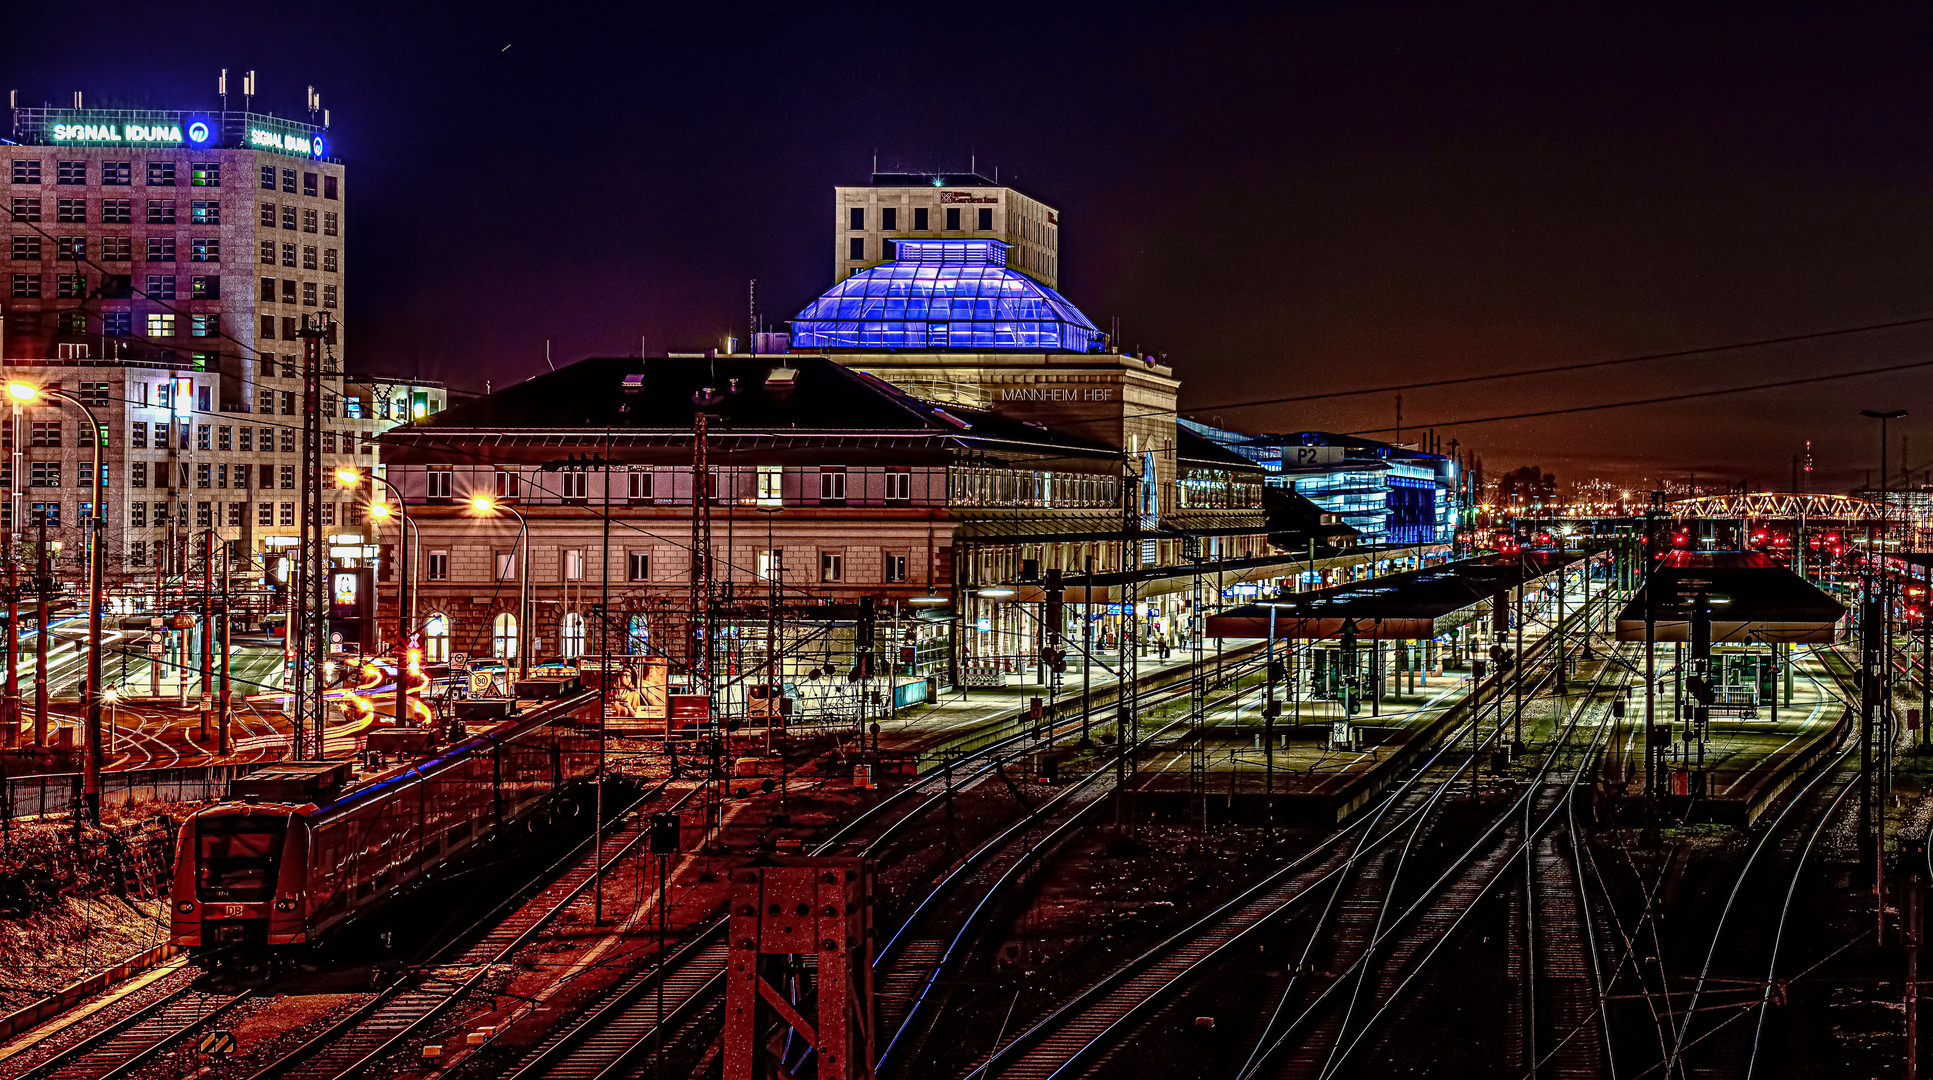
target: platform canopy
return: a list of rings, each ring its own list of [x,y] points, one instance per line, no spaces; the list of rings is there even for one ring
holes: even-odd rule
[[[1530,551],[1518,556],[1486,556],[1301,593],[1232,608],[1206,619],[1207,636],[1223,638],[1335,639],[1352,620],[1360,640],[1419,640],[1437,637],[1488,612],[1490,603],[1525,581],[1544,576],[1578,560],[1576,554]]]
[[[1713,644],[1830,643],[1842,637],[1848,609],[1823,591],[1760,552],[1681,552],[1672,552],[1651,577],[1657,600],[1652,610],[1656,642],[1688,642],[1693,614],[1701,602],[1709,605]],[[1646,601],[1643,588],[1617,618],[1618,640],[1645,641]]]

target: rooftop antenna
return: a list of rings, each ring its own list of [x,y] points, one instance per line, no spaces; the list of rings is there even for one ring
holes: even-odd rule
[[[758,325],[756,301],[756,278],[749,280],[748,293],[748,354],[757,356],[757,335]]]
[[[83,95],[82,91],[76,90],[74,93],[74,108],[78,110],[83,108]]]
[[[553,373],[555,368],[551,358],[551,343],[549,339],[546,339],[545,346],[545,357],[547,365]]]
[[[322,110],[322,125],[325,130],[330,127],[330,111],[326,108]]]
[[[314,122],[316,114],[320,109],[320,95],[311,84],[307,89],[307,94],[308,110],[311,116],[311,123]]]
[[[218,76],[218,94],[222,101],[222,107],[224,114],[227,110],[227,99],[228,93],[227,84],[228,70],[222,67]]]
[[[244,73],[242,88],[244,99],[244,110],[249,111],[252,107],[252,98],[256,91],[256,74],[252,69]]]

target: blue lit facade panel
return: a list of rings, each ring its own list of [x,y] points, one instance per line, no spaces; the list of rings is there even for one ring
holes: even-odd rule
[[[793,348],[947,350],[1100,351],[1103,336],[1087,317],[1057,292],[1007,267],[1004,241],[980,240],[896,240],[896,260],[863,270],[841,281],[808,306],[792,321]]]
[[[1397,544],[1433,543],[1437,538],[1439,519],[1435,481],[1405,476],[1392,475],[1387,478],[1387,495],[1386,542]]]

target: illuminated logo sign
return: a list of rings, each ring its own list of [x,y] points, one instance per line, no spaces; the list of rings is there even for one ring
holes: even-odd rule
[[[946,191],[941,194],[940,200],[941,204],[997,204],[999,200],[997,196],[983,195],[975,195],[968,192],[958,191]]]
[[[325,144],[321,135],[278,132],[260,128],[248,128],[247,141],[249,145],[258,149],[272,150],[290,154],[322,156]]]
[[[51,131],[54,142],[80,142],[142,144],[181,143],[183,139],[182,129],[178,124],[56,124]]]
[[[188,140],[196,145],[206,145],[214,135],[209,122],[202,120],[196,120],[190,122],[186,130]]]

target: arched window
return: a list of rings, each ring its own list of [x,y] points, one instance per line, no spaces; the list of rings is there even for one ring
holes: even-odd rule
[[[635,614],[630,616],[627,625],[627,634],[626,649],[629,654],[637,655],[650,653],[650,632],[647,615]]]
[[[450,627],[448,617],[442,613],[432,613],[425,622],[423,634],[424,658],[427,663],[447,663],[450,655]]]
[[[560,629],[561,655],[565,660],[574,659],[584,654],[586,630],[585,619],[581,613],[570,612],[563,615]]]
[[[511,659],[517,658],[518,632],[516,616],[509,612],[501,612],[492,621],[492,657]]]

